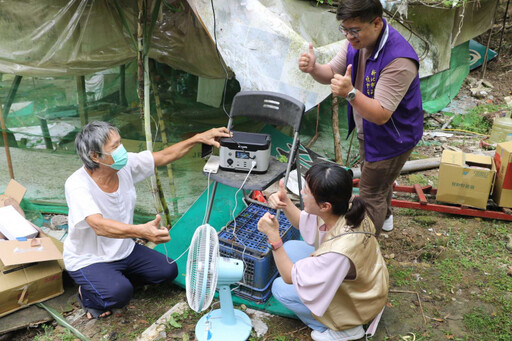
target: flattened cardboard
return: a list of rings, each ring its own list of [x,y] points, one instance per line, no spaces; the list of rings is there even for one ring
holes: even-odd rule
[[[20,204],[22,199],[24,196],[27,190],[26,188],[13,179],[12,178],[9,182],[4,194],[9,197],[13,198],[14,199]]]
[[[46,237],[41,238],[36,238],[25,241],[6,241],[0,242],[0,259],[5,266],[7,266],[37,262],[62,259],[62,255],[50,238]]]
[[[494,160],[497,171],[495,184],[493,192],[493,199],[498,206],[512,208],[512,141],[508,141],[510,142],[498,143],[495,154]]]
[[[491,157],[482,155],[470,154],[448,150],[444,150],[441,158],[441,162],[439,172],[439,180],[436,200],[439,201],[486,209],[489,196],[492,191],[496,170],[494,163]]]

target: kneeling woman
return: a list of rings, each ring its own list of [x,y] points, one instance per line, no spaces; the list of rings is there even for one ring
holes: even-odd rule
[[[270,206],[277,209],[282,209],[293,226],[299,228],[303,241],[294,240],[286,242],[283,248],[279,232],[279,224],[273,215],[266,213],[258,223],[258,229],[267,236],[273,250],[273,256],[281,276],[274,281],[272,291],[275,298],[292,311],[307,325],[312,329],[311,337],[315,340],[356,340],[364,336],[365,332],[362,326],[378,316],[385,306],[389,285],[389,275],[375,235],[375,227],[366,214],[364,201],[358,197],[352,197],[352,175],[342,167],[329,163],[320,163],[312,166],[305,175],[306,185],[302,192],[304,211],[299,210],[287,196],[283,179],[280,183],[280,190],[269,197]]]

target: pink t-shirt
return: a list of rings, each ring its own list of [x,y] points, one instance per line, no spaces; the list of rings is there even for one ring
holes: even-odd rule
[[[318,316],[322,316],[330,304],[335,294],[350,270],[350,260],[343,255],[334,252],[330,252],[314,257],[307,257],[298,261],[293,265],[291,274],[293,284],[299,297],[312,313]],[[318,227],[318,216],[301,211],[299,225],[300,232],[303,239],[308,245],[314,246],[318,233],[318,239],[321,244],[327,232],[324,224]]]

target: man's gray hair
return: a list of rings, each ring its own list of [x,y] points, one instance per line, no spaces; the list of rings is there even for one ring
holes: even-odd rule
[[[82,161],[85,167],[91,171],[99,167],[99,164],[95,162],[91,159],[91,152],[95,152],[102,155],[99,156],[103,159],[104,146],[108,139],[111,132],[112,131],[119,133],[118,128],[109,123],[101,121],[92,121],[83,127],[81,131],[77,135],[75,139],[75,147],[78,155]]]

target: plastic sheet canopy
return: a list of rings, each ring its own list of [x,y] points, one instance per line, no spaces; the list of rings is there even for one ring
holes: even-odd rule
[[[116,8],[116,1],[92,0],[48,0],[34,1],[25,0],[21,1],[0,1],[0,73],[9,73],[24,76],[43,76],[84,75],[89,74],[133,61],[136,57],[136,49],[133,42],[137,32],[137,0],[120,0]],[[162,2],[160,14],[154,28],[149,56],[160,62],[195,75],[211,78],[224,78],[225,74],[218,59],[213,43],[191,10],[186,1],[168,1],[165,6]],[[122,24],[125,19],[126,27]]]

